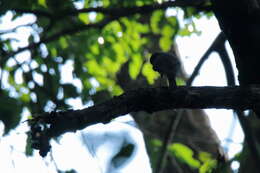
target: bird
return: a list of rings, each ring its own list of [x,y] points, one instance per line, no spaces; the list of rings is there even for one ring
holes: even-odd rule
[[[154,70],[160,73],[161,76],[166,75],[167,79],[168,79],[169,87],[171,87],[173,88],[177,86],[175,80],[176,76],[180,69],[180,62],[176,55],[171,53],[159,52],[155,52],[157,53],[153,53],[150,59],[150,62],[153,66],[153,70]]]

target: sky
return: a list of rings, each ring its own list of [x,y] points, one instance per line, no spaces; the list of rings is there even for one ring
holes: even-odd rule
[[[53,150],[52,154],[43,160],[36,152],[33,157],[25,157],[24,153],[26,133],[29,129],[24,122],[14,131],[8,136],[0,139],[0,169],[7,173],[25,172],[29,173],[34,172],[42,173],[51,172],[58,166],[61,170],[66,170],[74,168],[80,173],[90,169],[92,173],[104,172],[104,169],[110,160],[105,160],[101,158],[105,158],[102,154],[110,155],[112,158],[113,153],[103,152],[104,148],[119,148],[117,147],[111,147],[111,142],[106,140],[105,136],[118,136],[115,140],[118,145],[123,145],[124,141],[129,140],[134,143],[139,142],[136,149],[137,153],[134,161],[124,168],[124,172],[137,172],[132,169],[136,168],[135,164],[143,165],[143,170],[149,170],[148,157],[139,157],[145,155],[144,143],[142,139],[142,134],[137,130],[133,124],[122,123],[125,122],[132,122],[131,118],[124,119],[120,118],[107,125],[99,124],[85,129],[85,130],[75,133],[68,133],[62,136],[58,142],[52,142]],[[187,73],[190,74],[203,54],[216,37],[220,31],[216,18],[208,19],[204,17],[196,21],[197,28],[201,31],[202,35],[193,35],[189,37],[179,37],[176,39],[184,67]],[[209,117],[212,127],[216,132],[223,146],[231,158],[236,153],[241,150],[241,144],[243,140],[243,134],[239,125],[231,110],[210,109],[206,111]],[[194,86],[225,86],[226,82],[223,67],[218,55],[213,53],[203,66],[199,75],[193,83]],[[16,23],[10,22],[11,17],[9,13],[0,23],[0,31],[12,28],[16,25],[25,24],[29,21],[34,21],[35,19],[32,15],[28,15],[16,21]],[[26,47],[29,30],[25,28],[19,28],[16,35],[8,35],[18,37],[21,41],[14,46],[21,47]],[[65,74],[64,82],[72,80],[72,64],[68,63],[63,69]],[[76,110],[84,107],[79,99],[72,99],[69,102]],[[28,57],[28,52],[23,52],[16,57],[20,61],[25,61]],[[234,65],[234,58],[227,42],[228,51]],[[89,152],[85,149],[86,144],[93,150]],[[117,170],[107,166],[108,170],[114,169],[114,172],[119,171],[119,173],[121,168]],[[98,137],[102,143],[98,143],[98,140],[90,140]],[[18,73],[17,80],[19,81],[21,77]],[[78,80],[73,80],[72,83],[78,83]],[[119,128],[124,128],[118,134]],[[83,136],[84,141],[78,140]],[[26,120],[26,111],[23,120]],[[103,147],[95,147],[103,144]],[[9,65],[15,62],[10,61]],[[141,171],[139,167],[137,171]],[[53,160],[56,162],[49,162]]]

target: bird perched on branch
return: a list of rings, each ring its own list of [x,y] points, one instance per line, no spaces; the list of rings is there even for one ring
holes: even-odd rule
[[[176,76],[180,69],[180,62],[176,55],[169,53],[157,52],[151,55],[150,61],[153,66],[153,69],[158,72],[159,72],[161,76],[166,75],[169,83],[169,87],[176,87],[176,82],[175,80]]]

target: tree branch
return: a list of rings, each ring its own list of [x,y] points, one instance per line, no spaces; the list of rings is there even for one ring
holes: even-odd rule
[[[232,87],[190,87],[183,86],[172,89],[166,87],[158,88],[143,88],[136,90],[132,90],[105,102],[82,110],[69,111],[52,113],[45,113],[40,116],[41,121],[51,125],[48,131],[48,136],[53,137],[58,136],[64,133],[79,130],[96,123],[106,123],[115,118],[127,114],[131,112],[142,111],[152,112],[169,109],[177,109],[181,108],[192,109],[218,108],[242,110],[253,109],[260,105],[260,88],[254,87],[250,87],[244,88],[236,86]]]
[[[35,10],[27,9],[13,8],[14,9],[9,9],[16,12],[17,13],[27,13],[34,14],[35,16],[42,17],[40,16],[48,18],[52,18],[52,14],[47,11],[41,10]]]
[[[130,7],[114,8],[105,8],[101,7],[91,8],[85,8],[77,10],[71,10],[61,15],[77,15],[80,13],[85,13],[94,12],[106,14],[112,16],[127,16],[135,14],[142,14],[149,13],[156,10],[162,9],[166,9],[170,7],[179,7],[183,8],[188,7],[195,7],[200,9],[209,10],[211,9],[209,8],[204,6],[204,4],[205,0],[178,0],[174,1],[169,1],[158,4],[160,3],[158,3],[147,5]]]
[[[190,77],[187,81],[186,83],[189,87],[191,85],[197,75],[198,75],[199,71],[204,63],[208,58],[209,56],[212,52],[217,50],[219,46],[220,45],[224,43],[226,39],[224,34],[225,33],[221,32],[214,41],[204,54],[200,59],[200,60],[197,65],[193,71],[193,72]]]
[[[111,16],[127,16],[132,15],[137,13],[142,14],[149,13],[155,10],[164,9],[166,9],[170,7],[179,7],[183,8],[188,7],[193,7],[198,8],[202,10],[211,10],[211,9],[204,5],[205,0],[178,0],[174,1],[170,1],[161,3],[156,3],[147,5],[130,7],[113,8],[109,7],[109,8],[98,7],[94,7],[79,9],[66,9],[58,14],[53,14],[49,12],[46,10],[36,10],[26,9],[14,8],[10,10],[12,10],[19,13],[29,13],[33,14],[37,16],[41,16],[49,18],[56,18],[68,16],[73,16],[77,15],[81,13],[86,13],[93,12],[105,14]]]
[[[6,56],[6,57],[10,57],[22,52],[29,49],[33,49],[37,47],[41,44],[50,42],[57,39],[62,36],[70,34],[74,34],[83,30],[85,30],[91,28],[101,28],[103,27],[114,19],[111,18],[105,19],[97,23],[90,24],[84,25],[86,24],[75,26],[71,28],[67,28],[56,33],[55,33],[52,35],[43,39],[36,43],[32,43],[25,47],[20,48],[16,51],[8,53]]]
[[[37,47],[41,44],[50,42],[62,36],[70,34],[74,34],[81,31],[91,28],[100,28],[112,21],[118,19],[122,17],[127,17],[136,14],[147,14],[159,9],[166,9],[170,7],[187,7],[191,6],[196,7],[203,8],[203,4],[204,0],[192,0],[194,1],[186,0],[179,0],[175,1],[172,1],[166,2],[159,4],[155,4],[140,6],[120,8],[105,8],[101,7],[91,8],[86,8],[78,10],[65,10],[62,14],[62,11],[59,15],[55,14],[55,15],[50,13],[46,11],[39,10],[17,9],[11,9],[14,11],[21,13],[31,13],[36,15],[37,16],[42,16],[47,17],[51,19],[56,18],[60,20],[60,16],[61,17],[72,15],[77,15],[81,13],[95,12],[99,12],[108,15],[108,18],[105,19],[100,22],[92,24],[88,24],[86,25],[84,24],[72,27],[73,28],[67,28],[56,33],[46,38],[42,39],[38,42],[37,43],[33,43],[25,47],[19,48],[17,51],[11,52],[6,56],[8,57],[13,56],[19,53],[29,49],[33,49]]]

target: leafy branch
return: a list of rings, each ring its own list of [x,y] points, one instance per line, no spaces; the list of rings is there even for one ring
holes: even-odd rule
[[[41,10],[19,9],[15,8],[10,10],[20,13],[29,13],[33,14],[37,16],[41,16],[49,18],[52,22],[49,23],[54,23],[53,20],[59,21],[61,17],[62,18],[66,16],[72,16],[77,15],[81,13],[86,13],[93,12],[107,14],[106,18],[101,21],[97,23],[83,24],[79,24],[70,28],[66,28],[51,35],[47,37],[41,38],[39,42],[28,44],[30,45],[20,48],[13,52],[8,53],[6,57],[10,57],[15,55],[26,50],[36,49],[40,44],[45,44],[55,40],[65,35],[70,35],[89,29],[94,29],[99,28],[99,29],[103,27],[107,24],[122,17],[126,17],[131,16],[135,14],[145,14],[150,13],[156,10],[162,9],[166,9],[170,7],[196,7],[201,9],[208,10],[207,6],[204,6],[204,0],[196,1],[188,1],[178,0],[176,1],[172,1],[166,2],[159,4],[146,5],[138,7],[138,6],[133,7],[115,8],[105,8],[101,7],[91,8],[87,8],[76,10],[71,10],[71,9],[63,11],[58,14],[53,14],[47,11]]]

